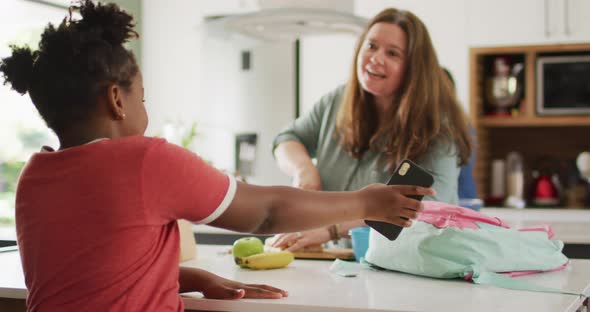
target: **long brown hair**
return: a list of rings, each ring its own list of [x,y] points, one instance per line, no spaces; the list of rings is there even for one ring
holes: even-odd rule
[[[428,32],[424,24],[411,12],[391,8],[384,10],[375,16],[367,25],[356,45],[355,55],[343,99],[342,106],[338,114],[337,129],[342,145],[355,159],[361,159],[368,149],[384,153],[390,169],[401,160],[406,158],[416,160],[425,155],[436,140],[456,145],[460,165],[466,164],[469,158],[472,146],[469,136],[466,116],[459,105],[449,79],[443,74]],[[371,27],[378,23],[388,23],[399,26],[406,33],[407,43],[406,68],[403,81],[396,93],[390,114],[384,123],[380,124],[373,96],[362,88],[358,79],[356,63],[367,34]]]

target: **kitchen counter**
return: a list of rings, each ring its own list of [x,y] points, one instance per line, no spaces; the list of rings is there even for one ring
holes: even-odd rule
[[[518,291],[486,286],[477,285],[460,280],[440,280],[387,271],[361,270],[358,277],[350,278],[342,277],[328,272],[332,261],[296,260],[285,269],[264,271],[253,271],[240,268],[233,263],[232,256],[222,252],[230,247],[210,246],[198,246],[199,259],[186,262],[181,265],[198,267],[206,269],[228,278],[250,283],[266,283],[289,291],[289,297],[278,300],[256,300],[224,301],[203,299],[199,293],[184,295],[184,300],[187,309],[201,309],[211,311],[250,311],[254,312],[275,311],[304,311],[308,312],[337,311],[521,311],[574,311],[581,306],[583,299],[576,296]],[[563,271],[527,276],[519,278],[540,285],[583,292],[590,292],[590,260],[572,260],[571,265]]]
[[[495,287],[475,285],[461,280],[441,280],[419,277],[401,273],[385,271],[361,270],[357,277],[349,278],[339,276],[328,272],[332,261],[296,260],[284,269],[263,271],[254,271],[240,268],[234,264],[232,256],[226,253],[231,246],[197,245],[198,259],[185,262],[181,266],[204,268],[224,277],[248,283],[266,283],[289,291],[289,297],[277,300],[263,299],[247,299],[231,301],[204,299],[200,293],[183,294],[183,300],[187,310],[259,312],[284,311],[328,312],[345,311],[446,311],[460,312],[467,311],[575,311],[584,303],[584,298],[572,295],[550,294],[510,290]],[[519,278],[544,286],[558,288],[569,291],[590,293],[590,260],[573,260],[565,270],[522,277]],[[6,252],[0,255],[0,298],[26,298],[26,293],[18,252]]]

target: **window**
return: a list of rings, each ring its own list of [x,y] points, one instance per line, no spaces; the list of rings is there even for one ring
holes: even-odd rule
[[[12,90],[9,86],[0,84],[0,226],[0,240],[14,240],[16,237],[14,225],[14,210],[15,188],[18,176],[24,164],[32,153],[39,151],[42,145],[58,146],[57,138],[46,126],[38,114],[28,95],[23,96]],[[21,0],[1,0],[0,5],[0,57],[4,58],[10,55],[9,44],[28,45],[35,50],[41,34],[48,22],[59,24],[67,14],[67,9]]]

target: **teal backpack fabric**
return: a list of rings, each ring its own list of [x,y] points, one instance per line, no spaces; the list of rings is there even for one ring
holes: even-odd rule
[[[372,229],[369,236],[369,247],[364,259],[369,263],[382,268],[423,276],[448,279],[458,278],[470,280],[476,283],[515,289],[574,294],[569,292],[537,286],[509,277],[564,269],[570,261],[562,252],[563,242],[550,239],[552,232],[549,228],[541,228],[517,230],[511,229],[499,219],[490,217],[466,208],[435,202],[425,202],[425,208],[418,220],[409,228],[404,229],[395,241],[391,241]]]

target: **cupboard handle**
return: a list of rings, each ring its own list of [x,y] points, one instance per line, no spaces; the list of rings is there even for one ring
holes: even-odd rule
[[[544,0],[544,23],[545,37],[550,37],[551,33],[550,34],[549,23],[549,0]]]
[[[570,8],[570,1],[568,0],[564,0],[564,32],[566,35],[570,35],[571,34],[570,21],[569,22],[570,16],[570,12],[569,14]]]

